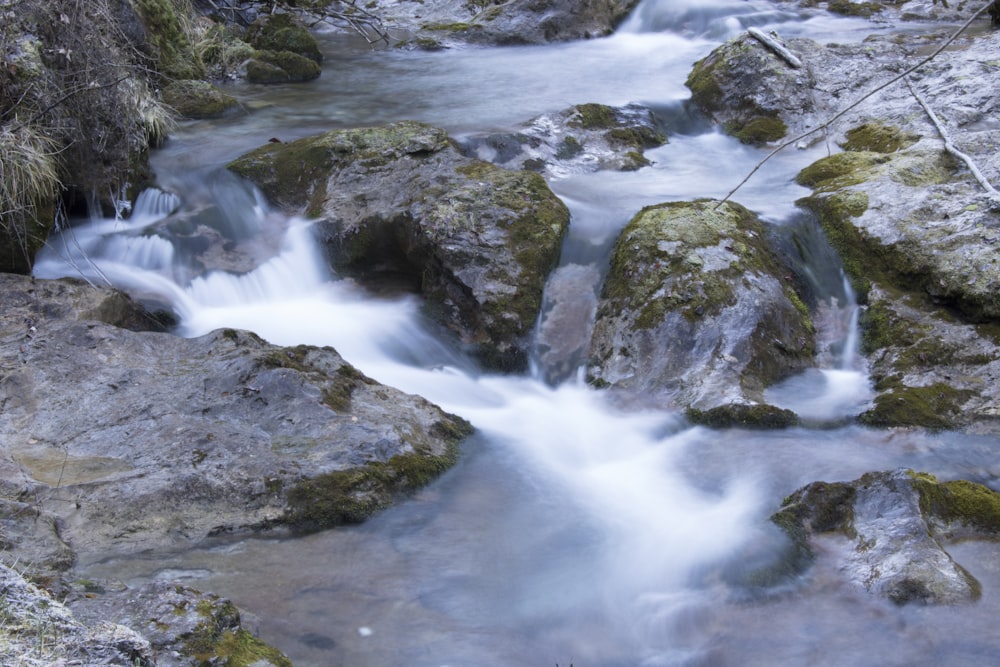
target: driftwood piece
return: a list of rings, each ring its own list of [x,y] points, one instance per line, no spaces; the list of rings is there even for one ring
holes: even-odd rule
[[[759,41],[788,63],[792,68],[801,68],[802,64],[801,60],[783,45],[774,38],[768,35],[759,29],[751,26],[747,31],[750,35]]]
[[[984,176],[978,166],[970,156],[957,148],[952,141],[943,124],[922,95],[913,86],[908,76],[904,81],[911,93],[927,115],[943,140],[945,150],[965,163],[974,177],[994,201],[1000,202],[1000,194]]]

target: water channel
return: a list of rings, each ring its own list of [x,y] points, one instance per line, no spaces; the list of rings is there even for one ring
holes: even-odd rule
[[[309,233],[308,223],[276,213],[248,186],[223,172],[225,162],[276,137],[285,141],[331,129],[415,119],[443,128],[457,138],[502,131],[577,103],[642,104],[654,110],[671,136],[668,144],[645,154],[654,164],[629,174],[564,170],[546,177],[573,214],[561,267],[590,267],[599,276],[618,231],[645,204],[725,195],[764,153],[725,137],[687,111],[685,80],[693,62],[749,25],[824,41],[860,41],[874,29],[866,21],[786,11],[759,0],[644,0],[618,32],[609,38],[541,47],[459,48],[438,52],[372,50],[352,36],[326,35],[324,74],[314,83],[273,87],[229,86],[251,112],[222,120],[186,122],[153,158],[160,190],[148,191],[125,220],[84,220],[51,245],[35,269],[40,277],[83,274],[170,302],[180,317],[179,335],[196,336],[222,326],[250,329],[273,343],[332,345],[351,363],[378,381],[421,395],[472,421],[477,429],[456,467],[408,501],[362,524],[291,540],[259,538],[210,542],[195,550],[79,564],[89,578],[117,578],[130,585],[170,578],[229,597],[255,618],[259,632],[301,666],[436,667],[754,665],[963,665],[996,663],[1000,650],[994,621],[1000,611],[1000,564],[993,544],[956,544],[951,554],[984,584],[981,601],[961,608],[897,607],[845,586],[823,559],[808,575],[779,589],[752,592],[740,582],[779,551],[784,537],[766,520],[787,493],[814,480],[851,480],[868,471],[906,467],[997,485],[996,439],[919,432],[887,432],[846,425],[762,433],[694,427],[672,412],[622,410],[573,377],[552,385],[538,373],[505,377],[481,372],[424,324],[415,296],[372,294],[329,273]],[[771,399],[825,423],[860,412],[871,396],[863,362],[853,352],[857,309],[828,250],[813,272],[829,296],[829,353],[814,371],[773,390]],[[181,248],[140,232],[177,206],[199,209],[261,251],[257,269],[194,275]],[[807,192],[793,183],[794,173],[830,150],[823,143],[779,155],[735,197],[773,225],[810,227],[793,203]]]

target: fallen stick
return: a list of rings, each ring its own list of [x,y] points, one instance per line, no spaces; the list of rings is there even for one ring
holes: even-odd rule
[[[952,141],[943,124],[920,93],[914,88],[909,77],[904,80],[911,93],[926,113],[937,130],[944,142],[944,147],[946,151],[965,162],[973,176],[994,200],[1000,201],[1000,193],[987,180],[971,157],[957,148]]]
[[[759,41],[777,55],[783,59],[793,68],[801,68],[802,64],[801,60],[779,42],[759,29],[751,26],[747,31],[750,35]]]

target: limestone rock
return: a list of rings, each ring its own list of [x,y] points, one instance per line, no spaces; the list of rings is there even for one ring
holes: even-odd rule
[[[443,131],[415,122],[402,122],[383,127],[336,131],[284,144],[269,144],[230,163],[230,169],[256,183],[271,201],[290,211],[314,217],[335,270],[364,278],[400,277],[427,298],[429,314],[453,330],[490,368],[519,369],[526,366],[526,350],[541,304],[545,278],[556,264],[570,213],[537,173],[509,171],[463,155]]]
[[[611,266],[599,304],[590,353],[592,365],[588,371],[592,382],[666,405],[708,409],[731,403],[761,402],[764,387],[811,364],[814,346],[812,326],[805,306],[783,278],[785,273],[767,244],[763,223],[743,207],[730,202],[716,209],[717,202],[705,200],[664,204],[645,208],[624,228],[613,251]]]
[[[10,472],[1,488],[4,502],[32,504],[43,517],[55,517],[59,539],[79,554],[123,552],[196,541],[208,535],[284,526],[313,529],[362,519],[434,478],[454,461],[459,443],[471,430],[468,424],[421,399],[375,383],[349,365],[332,348],[276,347],[247,332],[223,329],[193,340],[162,333],[129,331],[94,319],[75,319],[98,295],[74,304],[74,292],[108,296],[108,291],[76,285],[71,290],[50,289],[52,282],[2,275],[0,290],[5,307],[0,319],[0,395],[4,396],[0,424],[0,467]],[[38,541],[44,557],[60,553],[54,536]]]
[[[847,540],[847,550],[831,549],[839,560],[838,568],[847,582],[897,603],[953,604],[973,601],[979,597],[980,584],[946,552],[943,545],[948,539],[975,537],[993,539],[1000,530],[1000,495],[988,488],[965,481],[940,482],[931,475],[904,470],[869,473],[852,482],[812,483],[790,495],[772,519],[788,533],[793,543],[793,557],[802,567],[815,557],[813,543],[818,535],[838,534]]]

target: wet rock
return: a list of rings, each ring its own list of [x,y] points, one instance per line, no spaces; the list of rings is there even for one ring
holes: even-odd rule
[[[839,570],[848,582],[897,603],[955,604],[974,601],[980,595],[980,585],[970,574],[950,557],[944,547],[948,540],[974,538],[994,539],[1000,529],[1000,495],[986,487],[965,481],[940,482],[931,475],[905,470],[869,473],[852,482],[816,482],[800,489],[784,500],[783,506],[772,518],[792,539],[791,559],[803,567],[817,557],[816,541],[824,534],[839,535],[838,543],[823,542],[823,558],[837,558]]]
[[[453,330],[489,367],[514,370],[525,367],[527,345],[540,308],[545,278],[555,265],[569,220],[569,212],[537,173],[507,170],[464,156],[443,131],[415,122],[402,122],[379,128],[337,131],[284,144],[269,144],[230,163],[232,170],[256,183],[270,200],[285,209],[314,217],[336,270],[369,279],[401,277],[426,297],[430,315]]]
[[[919,426],[936,430],[961,428],[973,432],[991,433],[1000,428],[1000,341],[993,326],[962,323],[946,311],[929,304],[919,295],[904,295],[873,286],[868,293],[868,302],[861,319],[865,353],[870,361],[870,372],[878,394],[873,408],[859,417],[862,422],[874,426]]]
[[[273,13],[259,18],[247,29],[246,40],[253,48],[264,51],[279,52],[290,52],[309,59],[318,64],[322,62],[323,57],[317,41],[310,31],[290,14],[286,13]]]
[[[238,106],[237,100],[208,82],[189,80],[181,80],[168,83],[162,91],[163,101],[180,115],[188,118],[197,119],[217,117]]]
[[[156,660],[150,643],[128,627],[101,621],[89,627],[76,618],[64,605],[5,565],[0,565],[0,597],[3,601],[3,621],[0,625],[0,637],[5,663],[30,666],[70,664],[103,665],[133,665],[139,667],[150,667],[161,663]]]
[[[825,111],[824,95],[817,91],[812,67],[794,67],[752,36],[746,33],[716,48],[706,57],[695,64],[686,82],[692,93],[692,102],[731,135],[748,144],[761,145],[797,135],[803,130],[818,123],[819,114]],[[821,47],[811,40],[788,40],[785,47],[807,63]]]
[[[762,222],[743,207],[731,202],[716,208],[717,202],[704,200],[663,204],[644,208],[624,229],[617,242],[599,305],[590,351],[589,379],[600,386],[610,386],[648,402],[706,410],[731,403],[742,404],[761,402],[764,387],[810,365],[814,351],[813,332],[807,309],[784,277],[786,273],[770,249]]]
[[[904,83],[887,88],[849,113],[832,129],[832,136],[842,150],[802,170],[797,179],[815,192],[798,203],[815,213],[829,239],[838,251],[861,299],[873,299],[864,329],[879,395],[875,409],[862,419],[878,425],[913,424],[941,428],[959,427],[988,432],[997,430],[996,416],[1000,408],[994,388],[998,356],[994,328],[1000,312],[1000,261],[995,250],[1000,237],[998,205],[964,164],[945,150],[943,138]],[[994,32],[967,35],[911,76],[912,84],[943,123],[952,143],[972,158],[987,181],[1000,183],[1000,159],[993,148],[1000,134],[993,119],[999,104],[982,80],[982,62],[1000,57],[1000,35]],[[875,36],[859,46],[829,48],[838,58],[819,60],[813,67],[822,89],[834,87],[853,96],[872,85],[872,68],[895,70],[930,44],[941,43],[944,33],[904,40]],[[898,331],[896,337],[886,337],[886,325]],[[861,86],[839,83],[865,79]]]
[[[320,76],[321,70],[318,64],[313,60],[289,51],[256,51],[252,57],[242,67],[246,80],[251,83],[264,84],[297,83],[313,80]]]
[[[521,44],[538,44],[608,35],[627,15],[630,10],[638,4],[637,0],[515,0],[508,2],[493,0],[428,0],[415,4],[376,0],[365,7],[396,31],[410,31],[414,42],[426,40],[436,44],[444,42],[506,45]]]
[[[139,630],[155,654],[157,667],[194,667],[207,664],[218,664],[236,667],[291,667],[292,663],[286,656],[257,637],[247,626],[240,611],[230,600],[172,582],[157,580],[138,589],[111,593],[100,592],[78,597],[69,604],[71,610],[81,619],[114,619],[118,624]]]
[[[221,330],[193,340],[152,332],[134,332],[91,319],[75,319],[97,295],[74,304],[73,292],[109,295],[109,291],[75,285],[72,290],[48,289],[53,283],[5,275],[0,283],[5,308],[0,317],[0,384],[4,407],[0,416],[0,467],[10,472],[1,488],[6,505],[27,504],[55,522],[59,539],[79,554],[112,553],[196,542],[209,535],[287,526],[312,529],[363,519],[435,477],[454,462],[458,444],[472,427],[421,399],[381,385],[352,368],[331,348],[279,348],[243,331]],[[39,541],[44,558],[59,552],[59,543],[51,536]]]
[[[651,111],[639,105],[618,107],[596,104],[580,104],[558,113],[546,114],[527,123],[521,132],[472,137],[463,141],[465,151],[479,158],[510,169],[525,169],[545,172],[553,176],[600,170],[633,171],[649,164],[642,151],[665,144],[668,139],[658,127]]]

